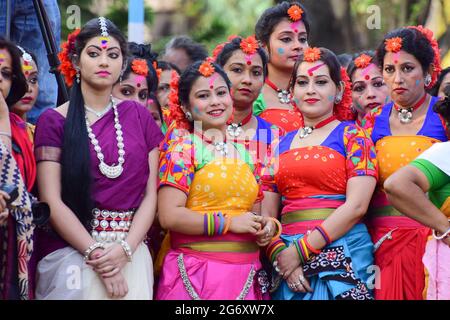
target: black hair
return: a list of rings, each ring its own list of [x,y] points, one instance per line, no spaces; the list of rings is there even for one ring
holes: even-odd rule
[[[160,60],[158,60],[157,63],[158,68],[159,68],[163,71],[170,70],[174,70],[180,75],[182,73],[178,67],[172,63],[166,61]]]
[[[28,85],[25,77],[22,70],[22,66],[20,58],[22,54],[21,52],[14,43],[0,36],[0,49],[6,49],[9,53],[11,57],[11,66],[12,72],[11,87],[7,97],[4,97],[7,104],[10,109],[15,103],[16,103],[24,96],[28,89]]]
[[[220,65],[222,67],[226,64],[229,59],[236,50],[240,50],[241,48],[240,46],[243,39],[240,37],[236,37],[225,45],[217,56],[216,59],[216,63]],[[257,52],[260,56],[262,61],[264,76],[265,78],[267,75],[267,70],[268,58],[264,50],[260,47],[257,50]]]
[[[429,91],[430,95],[435,96],[437,96],[439,92],[440,87],[445,77],[450,71],[450,67],[446,67],[448,68],[443,69],[440,74],[435,85]]]
[[[208,53],[205,47],[201,44],[196,42],[188,36],[176,36],[169,41],[165,48],[166,53],[170,49],[183,49],[191,61],[191,62],[195,62],[200,60],[204,60],[208,57]]]
[[[179,89],[178,93],[180,105],[185,105],[185,106],[189,104],[189,95],[193,84],[201,75],[198,70],[203,61],[197,61],[189,66],[182,74],[179,80]],[[216,63],[211,63],[216,71],[225,81],[229,90],[231,87],[231,83],[225,71]]]
[[[397,37],[402,38],[402,45],[401,50],[402,50],[414,56],[418,60],[422,67],[424,75],[427,71],[427,70],[434,61],[435,56],[434,51],[429,40],[425,36],[423,33],[415,29],[409,28],[400,28],[390,32],[386,34],[383,40],[378,47],[376,52],[377,59],[380,65],[383,69],[384,63],[384,58],[387,52],[385,46],[385,40]]]
[[[446,121],[448,126],[450,126],[450,85],[447,85],[444,89],[444,91],[445,97],[434,104],[433,109],[436,113],[440,114],[442,118]]]
[[[343,81],[341,74],[341,67],[338,60],[337,56],[330,50],[326,48],[321,47],[317,49],[319,49],[321,53],[320,56],[320,60],[328,66],[331,79],[336,84],[334,85],[339,86],[341,81]],[[291,77],[289,87],[292,90],[295,85],[295,81],[297,77],[297,72],[299,65],[303,62],[304,58],[304,54],[305,53],[301,52],[295,64]]]
[[[91,196],[91,168],[89,142],[85,118],[84,100],[81,89],[81,85],[74,81],[70,94],[69,106],[64,126],[64,133],[62,157],[61,163],[62,167],[61,171],[62,187],[62,200],[76,215],[85,227],[89,230],[89,223],[92,217],[93,202]],[[73,60],[78,60],[88,41],[94,37],[101,35],[98,18],[95,18],[86,23],[76,38],[74,48],[75,52],[71,53]],[[118,41],[121,49],[124,64],[126,63],[127,49],[127,43],[125,38],[121,32],[111,21],[106,19],[106,24],[109,35]]]
[[[124,71],[123,75],[123,79],[127,79],[129,75],[132,71],[132,63],[134,59],[142,59],[146,61],[148,66],[148,74],[146,78],[149,93],[150,92],[156,92],[158,85],[158,80],[157,73],[153,65],[153,62],[156,61],[157,54],[151,51],[151,45],[139,44],[132,42],[128,43],[129,56],[127,60],[127,65]]]
[[[357,67],[355,64],[355,60],[360,56],[363,54],[364,54],[372,58],[371,64],[372,63],[378,65],[377,60],[376,62],[375,52],[371,50],[367,50],[369,51],[364,51],[357,53],[354,54],[351,61],[348,66],[347,69],[347,73],[351,81],[352,81],[352,77],[357,68]]]
[[[292,1],[293,2],[284,1],[272,7],[265,10],[258,20],[255,26],[255,32],[256,38],[264,44],[268,45],[270,37],[275,27],[282,19],[287,18],[289,19],[289,16],[287,12],[291,6],[296,5],[302,9],[303,13],[301,19],[305,26],[308,37],[310,33],[310,24],[307,12],[303,5],[298,2]]]
[[[343,68],[347,68],[352,61],[353,60],[353,56],[351,54],[347,53],[345,53],[337,55],[338,60],[340,64]]]

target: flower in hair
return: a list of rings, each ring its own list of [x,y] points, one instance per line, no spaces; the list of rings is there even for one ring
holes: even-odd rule
[[[304,50],[304,61],[309,62],[314,62],[320,60],[321,56],[321,52],[319,48],[315,48],[315,47],[313,48],[308,48]]]
[[[259,47],[259,46],[258,42],[254,36],[250,36],[246,38],[241,40],[241,42],[240,47],[245,54],[250,55],[256,53],[256,52]]]
[[[386,51],[396,53],[400,51],[402,47],[402,45],[403,39],[400,37],[394,37],[396,38],[392,38],[385,40],[385,47]]]
[[[162,72],[162,70],[160,67],[159,69],[157,63],[155,60],[152,64],[154,68],[156,71],[158,80],[160,80]]]
[[[75,52],[75,42],[78,35],[81,29],[76,29],[68,35],[68,40],[61,45],[62,50],[58,53],[58,57],[61,63],[58,68],[61,72],[65,79],[65,81],[68,86],[72,86],[74,78],[76,74],[76,71],[73,65],[72,61],[72,57]]]
[[[214,67],[211,63],[210,61],[206,60],[200,66],[198,70],[204,77],[210,77],[215,71]]]
[[[370,56],[365,54],[361,54],[358,58],[355,59],[355,65],[357,68],[364,69],[369,66],[372,60],[372,56],[371,58]]]
[[[294,5],[290,7],[287,12],[291,20],[295,22],[301,19],[304,12],[299,6],[295,5]]]
[[[134,73],[139,74],[137,75],[147,76],[148,74],[149,69],[148,68],[147,61],[143,59],[134,59],[132,62],[131,69],[132,69]]]

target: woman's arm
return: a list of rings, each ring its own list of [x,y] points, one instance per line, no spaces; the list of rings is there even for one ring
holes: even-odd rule
[[[430,188],[429,182],[426,176],[417,168],[411,165],[407,165],[396,172],[387,179],[384,184],[384,188],[388,196],[389,201],[400,211],[407,216],[441,233],[443,233],[449,229],[450,224],[446,216],[427,198],[426,193]]]
[[[3,143],[6,147],[8,151],[11,151],[12,140],[11,125],[10,126],[9,110],[4,97],[3,96],[2,92],[0,90],[0,138]]]
[[[158,148],[154,148],[149,154],[149,167],[150,173],[146,189],[145,195],[141,204],[134,216],[133,221],[126,240],[131,247],[132,251],[136,250],[137,247],[144,239],[154,220],[157,206],[157,192],[158,170],[159,152]]]
[[[69,207],[64,204],[61,197],[61,165],[58,163],[50,161],[40,161],[37,166],[37,179],[41,200],[49,204],[50,210],[50,221],[56,232],[74,248],[82,254],[84,255],[84,251],[95,242],[86,229]]]

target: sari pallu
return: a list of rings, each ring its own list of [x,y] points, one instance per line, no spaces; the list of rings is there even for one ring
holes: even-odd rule
[[[242,299],[251,300],[262,300],[268,284],[267,276],[260,272],[259,251],[255,237],[249,234],[234,234],[229,232],[225,235],[217,235],[210,237],[203,235],[193,236],[171,231],[171,247],[163,262],[157,296],[157,300],[189,300],[193,299],[226,300]],[[232,216],[237,216],[250,211],[253,205],[262,195],[251,165],[239,159],[215,159],[203,146],[202,142],[194,136],[193,142],[190,138],[172,144],[160,163],[160,187],[165,185],[177,188],[188,195],[186,207],[199,214],[218,212]],[[240,154],[245,154],[250,158],[243,145],[235,144]]]

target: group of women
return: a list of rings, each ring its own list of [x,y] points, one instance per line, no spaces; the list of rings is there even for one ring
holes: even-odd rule
[[[0,190],[3,223],[5,232],[0,235],[8,244],[2,257],[6,272],[0,281],[3,298],[70,299],[186,299],[291,300],[450,299],[450,235],[450,172],[449,153],[450,89],[447,70],[441,71],[439,49],[431,31],[422,27],[404,27],[387,33],[376,49],[355,54],[349,65],[343,67],[331,49],[309,45],[310,23],[306,9],[298,2],[283,2],[265,11],[256,24],[254,36],[234,36],[216,47],[211,58],[191,64],[181,75],[172,64],[158,60],[148,46],[129,43],[113,23],[102,17],[91,20],[83,28],[71,34],[60,55],[61,70],[71,88],[70,101],[41,115],[31,140],[28,135],[24,106],[34,98],[38,89],[31,79],[36,68],[31,55],[7,42],[0,42],[1,93],[0,112],[10,118],[0,117],[2,165],[21,186],[19,200],[7,205],[8,196]],[[50,207],[49,224],[37,228],[32,222],[30,192]]]

